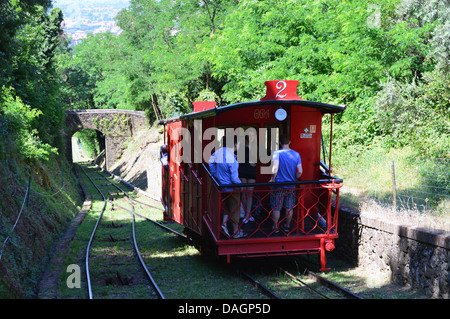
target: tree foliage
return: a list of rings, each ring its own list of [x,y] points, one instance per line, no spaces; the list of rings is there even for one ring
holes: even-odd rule
[[[354,144],[367,146],[377,142],[387,147],[415,146],[419,151],[433,156],[450,157],[448,149],[442,142],[448,134],[449,113],[448,109],[450,33],[449,29],[450,0],[375,0],[370,3],[360,0],[264,0],[131,0],[129,7],[117,14],[116,21],[123,31],[119,36],[109,33],[91,35],[70,51],[60,45],[62,37],[58,24],[62,17],[56,9],[48,13],[48,1],[22,0],[2,5],[3,31],[0,36],[0,42],[6,49],[0,53],[0,59],[8,66],[1,70],[0,84],[12,87],[23,102],[44,112],[35,121],[40,135],[49,127],[60,126],[63,116],[60,104],[67,108],[116,108],[145,110],[152,120],[191,110],[192,102],[211,95],[220,105],[241,101],[257,99],[264,95],[264,81],[272,79],[294,79],[300,81],[298,94],[305,99],[348,105],[346,113],[335,117],[337,124],[335,141],[342,147]],[[48,143],[54,141],[53,131],[48,131]]]
[[[124,32],[118,36],[106,34],[92,36],[75,48],[69,69],[72,74],[72,94],[77,105],[89,107],[112,107],[146,110],[154,118],[189,111],[191,102],[201,98],[204,91],[214,93],[220,104],[256,99],[264,95],[264,81],[271,79],[294,79],[300,81],[299,95],[306,99],[348,105],[347,112],[337,117],[340,146],[345,147],[353,143],[368,145],[378,140],[389,148],[412,143],[439,156],[449,157],[448,149],[435,142],[436,137],[448,135],[448,108],[443,100],[448,94],[448,75],[450,44],[448,0],[380,0],[369,3],[359,0],[322,0],[318,1],[300,0],[232,0],[212,1],[132,0],[129,8],[120,12],[116,21]],[[427,147],[418,140],[434,143],[435,147]],[[433,127],[425,133],[422,126]]]
[[[51,152],[55,152],[54,146],[59,146],[59,130],[62,126],[64,118],[64,108],[59,101],[60,91],[60,83],[57,68],[58,61],[57,56],[63,48],[64,39],[61,24],[63,17],[60,9],[49,10],[51,5],[51,0],[8,0],[0,2],[0,57],[1,68],[0,75],[1,124],[4,128],[9,127],[2,132],[9,135],[1,142],[6,143],[14,138],[21,154],[28,158],[45,159]]]

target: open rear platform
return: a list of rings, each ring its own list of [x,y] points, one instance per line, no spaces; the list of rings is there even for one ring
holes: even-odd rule
[[[289,230],[283,227],[276,228],[275,230],[273,221],[269,218],[263,219],[256,217],[244,224],[242,217],[241,219],[239,228],[244,238],[252,238],[285,237],[291,237],[293,236],[302,237],[314,235],[325,235],[327,231],[327,225],[325,219],[321,218],[314,220],[311,217],[303,220],[303,223],[299,221],[294,222]],[[228,224],[228,236],[223,230],[220,232],[219,239],[222,240],[230,239],[232,236],[231,228]],[[334,233],[333,229],[330,233]]]
[[[254,190],[249,191],[243,184],[242,188],[235,187],[233,191],[221,191],[211,176],[207,180],[209,192],[208,191],[207,209],[203,215],[203,220],[207,230],[217,247],[218,254],[226,256],[229,261],[231,256],[240,257],[252,257],[282,255],[315,254],[320,254],[321,270],[326,270],[326,264],[325,251],[330,251],[334,249],[334,241],[338,236],[337,232],[338,212],[338,198],[340,185],[333,182],[300,182],[292,186],[291,190],[295,195],[295,203],[291,212],[292,219],[289,230],[284,227],[288,217],[287,208],[282,205],[278,222],[275,226],[274,213],[271,201],[271,196],[280,189],[275,189],[269,184],[255,184]],[[244,224],[243,218],[245,214],[242,203],[249,198],[252,200],[250,215],[253,219]],[[232,196],[240,200],[239,206],[232,211],[227,211],[230,205],[225,205],[226,201]],[[233,216],[238,209],[241,217],[238,223],[228,216]]]

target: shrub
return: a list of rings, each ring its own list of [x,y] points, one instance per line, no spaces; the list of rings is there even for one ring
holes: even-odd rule
[[[6,144],[13,145],[24,158],[38,160],[48,160],[50,154],[57,154],[57,149],[48,144],[41,141],[37,130],[32,127],[33,121],[42,114],[42,111],[34,109],[24,103],[19,97],[15,96],[13,90],[2,88],[0,91],[0,130],[1,142],[0,151],[3,156],[7,149]]]

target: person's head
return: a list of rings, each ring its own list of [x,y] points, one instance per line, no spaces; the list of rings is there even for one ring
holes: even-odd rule
[[[167,146],[168,145],[164,144],[162,145],[161,145],[160,149],[160,153],[162,154],[166,154],[167,152]]]
[[[226,136],[225,134],[222,138],[222,147],[226,147],[230,148],[234,150],[237,149],[238,139],[236,135],[233,135],[233,139],[229,141]],[[234,144],[231,144],[232,143]]]
[[[290,142],[291,142],[289,137],[285,135],[282,135],[280,138],[280,144],[281,146],[288,145],[289,147]]]

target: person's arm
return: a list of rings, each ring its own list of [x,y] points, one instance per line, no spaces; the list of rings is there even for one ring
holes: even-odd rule
[[[299,179],[301,176],[303,172],[302,167],[301,158],[299,154],[298,155],[297,163],[296,180],[300,180]]]
[[[298,180],[301,176],[303,172],[302,169],[302,165],[301,163],[297,165],[296,179]]]
[[[215,176],[217,170],[217,166],[215,153],[213,153],[210,158],[208,164],[209,162],[209,168],[211,172],[212,175]]]
[[[279,161],[278,159],[274,159],[271,164],[272,170],[272,174],[270,179],[269,182],[274,182],[277,175],[277,174],[279,167]]]
[[[238,167],[239,169],[239,164],[236,160],[234,163],[229,164],[229,168],[231,173],[231,179],[233,184],[240,184],[241,182],[241,180],[239,178]]]

